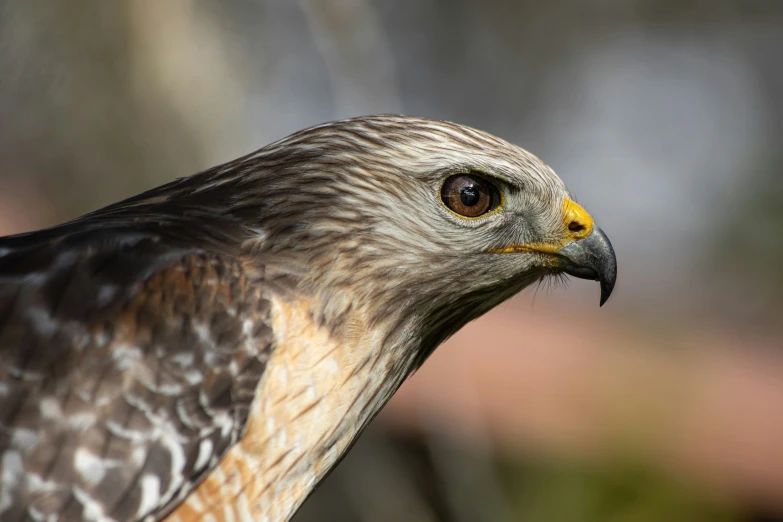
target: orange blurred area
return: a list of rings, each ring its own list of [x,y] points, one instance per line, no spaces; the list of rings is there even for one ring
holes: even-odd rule
[[[470,324],[434,354],[421,370],[404,385],[379,418],[396,430],[438,430],[467,444],[493,444],[503,451],[524,454],[542,452],[584,459],[638,460],[686,481],[691,481],[734,498],[759,502],[783,511],[783,418],[783,358],[774,339],[741,338],[715,331],[686,331],[668,338],[664,346],[658,338],[613,321],[563,305],[524,310],[519,299]]]

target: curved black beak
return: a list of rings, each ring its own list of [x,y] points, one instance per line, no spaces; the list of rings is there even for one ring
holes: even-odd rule
[[[600,228],[594,226],[592,232],[584,238],[572,241],[557,251],[557,255],[564,273],[578,278],[596,280],[600,282],[601,293],[600,302],[600,307],[607,301],[611,294],[615,285],[617,274],[617,265],[615,253],[610,241]]]

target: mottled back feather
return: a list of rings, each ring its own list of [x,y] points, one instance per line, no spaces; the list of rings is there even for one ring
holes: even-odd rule
[[[159,520],[193,489],[240,435],[273,342],[268,324],[269,308],[261,283],[248,274],[238,259],[192,249],[176,248],[156,236],[126,228],[86,232],[74,224],[61,236],[49,231],[0,241],[0,328],[0,519],[6,522],[34,520],[74,521],[91,520]]]

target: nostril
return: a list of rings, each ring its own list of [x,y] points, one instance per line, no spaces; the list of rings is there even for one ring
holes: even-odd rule
[[[586,230],[586,226],[583,224],[577,221],[572,221],[568,226],[569,231],[574,232],[582,232]]]
[[[592,232],[594,224],[591,216],[580,206],[568,198],[564,203],[563,223],[567,230],[563,233],[572,240],[576,240],[586,237]]]

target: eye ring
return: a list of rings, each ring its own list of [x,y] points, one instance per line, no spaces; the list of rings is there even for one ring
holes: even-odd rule
[[[478,218],[498,208],[501,202],[501,195],[496,186],[485,178],[473,174],[461,173],[452,175],[446,178],[441,188],[441,200],[450,211],[464,218]]]

